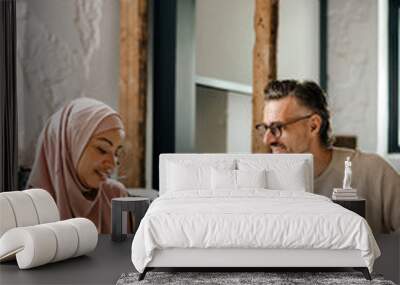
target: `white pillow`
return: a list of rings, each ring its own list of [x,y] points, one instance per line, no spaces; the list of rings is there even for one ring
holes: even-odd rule
[[[266,170],[254,170],[250,171],[242,170],[230,170],[212,169],[211,174],[211,188],[214,190],[222,189],[226,189],[235,190],[243,188],[266,188],[267,183],[266,178]]]
[[[245,170],[249,171],[266,169],[267,177],[267,188],[274,190],[306,191],[308,183],[307,179],[308,175],[308,167],[305,161],[281,160],[275,160],[271,161],[260,159],[256,159],[252,160],[248,159],[238,159],[238,166],[239,170]]]
[[[212,168],[211,173],[211,189],[215,190],[220,189],[237,189],[236,184],[237,186],[236,179],[236,170],[230,170],[218,169]]]
[[[218,160],[214,161],[204,160],[184,160],[180,161],[178,160],[176,161],[168,161],[166,165],[167,169],[167,187],[168,191],[172,191],[197,190],[201,189],[210,190],[211,188],[211,169],[234,169],[234,160]]]
[[[291,164],[290,167],[279,167],[269,170],[267,175],[268,183],[268,188],[273,189],[281,190],[300,191],[306,191],[307,186],[307,182],[305,168],[305,162],[300,162],[302,163]]]
[[[267,171],[264,169],[260,170],[250,170],[252,171],[244,170],[236,170],[236,174],[237,188],[267,188]]]

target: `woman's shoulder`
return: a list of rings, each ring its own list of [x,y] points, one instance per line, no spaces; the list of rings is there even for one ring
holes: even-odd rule
[[[110,198],[127,196],[127,191],[124,185],[120,182],[116,180],[112,179],[108,179],[100,185],[100,189]]]

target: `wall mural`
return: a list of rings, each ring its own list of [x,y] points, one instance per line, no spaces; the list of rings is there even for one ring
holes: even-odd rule
[[[84,96],[97,97],[101,100],[103,96],[91,92],[92,72],[91,68],[93,59],[100,51],[101,37],[100,27],[103,15],[103,0],[83,1],[79,0],[73,1],[55,1],[55,5],[61,6],[55,12],[59,14],[66,13],[69,17],[62,17],[59,25],[55,23],[53,18],[44,18],[42,14],[37,11],[45,5],[47,1],[35,1],[19,0],[17,4],[17,71],[18,77],[17,90],[19,106],[19,165],[28,166],[32,164],[34,153],[31,148],[35,144],[40,131],[49,116],[66,102],[75,98]],[[66,28],[62,28],[61,24],[67,24]],[[117,101],[117,97],[113,101]]]
[[[111,198],[128,195],[125,186],[117,180],[121,177],[119,163],[124,153],[122,149],[128,129],[126,129],[117,110],[120,97],[119,84],[119,46],[120,34],[119,1],[83,0],[66,1],[62,0],[17,0],[17,79],[18,115],[18,141],[19,189],[40,188],[47,190],[55,199],[62,219],[74,217],[87,217],[95,223],[99,232],[108,234],[111,229]]]

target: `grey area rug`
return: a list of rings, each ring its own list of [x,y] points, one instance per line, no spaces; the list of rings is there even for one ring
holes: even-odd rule
[[[384,280],[382,276],[378,275],[372,275],[373,281],[366,280],[361,273],[357,272],[268,272],[148,272],[144,280],[138,281],[139,273],[132,273],[122,274],[116,284],[119,285],[129,285],[138,284],[142,285],[149,284],[180,284],[221,284],[225,285],[236,284],[281,284],[285,285],[300,284],[326,284],[330,285],[337,284],[380,284],[394,285],[393,281]]]

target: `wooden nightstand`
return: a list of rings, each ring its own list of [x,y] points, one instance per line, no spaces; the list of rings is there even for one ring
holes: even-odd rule
[[[364,199],[358,198],[360,199],[350,200],[332,200],[333,202],[338,204],[347,209],[352,211],[365,218],[366,204],[366,200]]]

